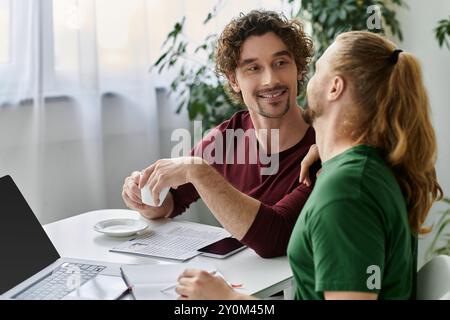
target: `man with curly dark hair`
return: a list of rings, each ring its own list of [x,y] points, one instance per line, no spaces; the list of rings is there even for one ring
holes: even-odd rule
[[[246,16],[231,21],[222,33],[218,41],[218,46],[216,52],[216,74],[227,77],[234,74],[238,67],[239,60],[244,42],[251,36],[261,36],[271,32],[283,41],[291,58],[296,65],[298,76],[297,94],[300,94],[308,72],[308,65],[313,54],[313,45],[311,39],[303,32],[303,26],[300,21],[296,20],[287,21],[274,12],[267,12],[253,11]],[[234,101],[240,104],[245,104],[242,95],[240,91],[236,91],[231,87],[232,82],[228,82],[225,86],[227,92]]]
[[[289,238],[298,216],[311,191],[311,187],[299,183],[300,163],[315,140],[314,130],[304,122],[296,97],[300,94],[307,70],[307,66],[312,56],[312,42],[305,34],[301,23],[269,11],[252,11],[231,21],[225,28],[218,41],[216,58],[217,64],[216,71],[227,79],[227,91],[234,100],[246,106],[246,110],[238,112],[231,118],[220,125],[203,139],[192,152],[190,157],[160,160],[141,172],[135,172],[125,180],[122,196],[127,206],[138,211],[146,218],[174,217],[180,214],[193,202],[201,197],[215,217],[231,234],[263,257],[285,256]],[[160,207],[151,207],[142,203],[139,189],[148,186],[154,199],[159,199],[160,191],[168,187],[172,188]],[[271,156],[276,156],[277,162],[275,169],[267,173],[267,163],[261,155],[252,163],[253,150],[264,151]],[[241,148],[245,150],[245,161],[236,163],[235,154]],[[205,151],[215,149],[214,162],[205,155]],[[254,132],[255,148],[251,148],[251,135],[246,132]],[[225,155],[220,154],[220,150],[225,150]],[[241,136],[235,132],[246,133]]]

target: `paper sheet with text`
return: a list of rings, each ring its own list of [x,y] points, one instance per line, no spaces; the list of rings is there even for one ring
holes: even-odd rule
[[[224,238],[231,236],[229,232],[222,228],[201,224],[189,222],[184,222],[172,221],[154,229],[149,233],[134,239],[129,240],[111,249],[110,251],[136,254],[140,255],[157,257],[180,260],[184,261],[193,257],[200,253],[196,251],[201,248]]]

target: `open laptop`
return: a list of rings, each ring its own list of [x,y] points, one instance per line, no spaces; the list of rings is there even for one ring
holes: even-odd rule
[[[0,271],[0,294],[2,299],[37,300],[84,299],[116,299],[126,292],[127,287],[121,276],[119,264],[66,258],[61,258],[36,217],[16,185],[10,176],[0,177]]]

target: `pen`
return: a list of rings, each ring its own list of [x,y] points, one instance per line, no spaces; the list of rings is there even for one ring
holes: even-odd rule
[[[176,288],[178,284],[176,284],[178,283],[174,284],[162,289],[161,292],[163,292],[174,289]],[[215,275],[217,271],[218,270],[215,270],[209,273],[212,275]]]
[[[116,299],[119,300],[120,300],[127,295],[127,294],[132,293],[132,287],[127,287],[127,289]]]
[[[132,294],[135,299],[133,292],[133,288],[131,284],[129,282],[123,271],[123,269],[121,266],[120,269],[121,276],[127,287],[127,288],[121,295],[118,299],[120,299],[124,297],[128,294]]]

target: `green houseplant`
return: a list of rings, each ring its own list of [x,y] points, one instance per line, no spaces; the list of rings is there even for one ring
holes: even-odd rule
[[[319,58],[338,35],[344,32],[355,30],[366,30],[376,33],[385,34],[387,26],[389,28],[392,35],[398,37],[401,42],[403,37],[395,11],[396,7],[406,6],[402,0],[393,0],[389,1],[383,0],[301,0],[301,7],[292,15],[310,23],[311,27],[311,34],[315,48],[315,56],[310,66],[310,74],[314,73],[314,66],[315,60]],[[305,104],[306,96],[306,92],[302,92],[299,98],[300,105]],[[288,0],[288,3],[295,4],[299,0]],[[374,19],[379,19],[379,24],[373,24]]]
[[[213,127],[228,118],[242,107],[233,103],[226,94],[222,85],[225,80],[217,77],[214,72],[214,45],[218,35],[213,33],[206,37],[201,45],[194,45],[184,33],[185,17],[180,22],[176,23],[173,29],[168,35],[163,47],[163,53],[152,66],[160,72],[176,67],[179,72],[171,84],[171,91],[176,92],[179,103],[177,110],[178,114],[186,105],[190,120],[201,119],[205,130]],[[382,24],[380,29],[370,30],[379,33],[384,33],[384,25],[388,26],[393,34],[402,39],[402,35],[396,15],[392,7],[404,5],[402,0],[312,0],[280,0],[280,4],[285,3],[291,7],[292,16],[307,20],[312,24],[313,36],[316,47],[316,56],[320,56],[324,50],[340,32],[352,30],[367,30],[367,20],[371,14],[366,11],[369,6],[377,5],[380,10]],[[205,29],[217,14],[220,8],[226,0],[220,0],[204,20]],[[300,11],[293,12],[294,8],[301,1]],[[203,60],[199,61],[195,56],[204,56]]]
[[[300,9],[293,15],[311,23],[313,40],[315,45],[316,57],[320,57],[326,49],[340,33],[353,30],[368,30],[372,32],[384,34],[388,26],[392,35],[398,37],[401,41],[403,37],[395,11],[396,7],[401,7],[405,5],[402,0],[394,0],[390,1],[380,0],[302,0]],[[376,19],[381,19],[379,25],[372,25],[372,16]],[[288,3],[295,4],[299,0],[288,0]]]
[[[177,94],[178,101],[177,114],[181,111],[184,106],[186,106],[190,120],[198,119],[202,120],[203,128],[208,129],[213,127],[229,118],[237,111],[242,108],[237,105],[229,98],[224,89],[222,79],[218,78],[214,71],[214,56],[215,44],[218,34],[209,34],[200,45],[195,45],[187,40],[187,38],[184,34],[184,29],[185,17],[181,21],[176,23],[173,29],[168,35],[166,40],[163,45],[163,53],[154,64],[152,68],[158,68],[158,72],[160,73],[176,66],[180,70],[178,74],[171,83],[170,89]],[[212,18],[217,14],[217,8],[220,2],[207,16],[203,22],[206,27]],[[196,56],[204,56],[203,60],[196,59]]]
[[[449,42],[450,36],[450,17],[447,19],[443,19],[439,21],[437,26],[434,30],[435,32],[435,36],[441,48],[445,45],[450,51],[450,40]]]
[[[450,233],[449,229],[450,223],[450,198],[444,198],[440,201],[448,206],[444,210],[437,212],[441,215],[437,223],[432,227],[437,231],[434,235],[433,239],[427,251],[426,255],[426,259],[429,260],[434,256],[439,255],[450,255]]]

